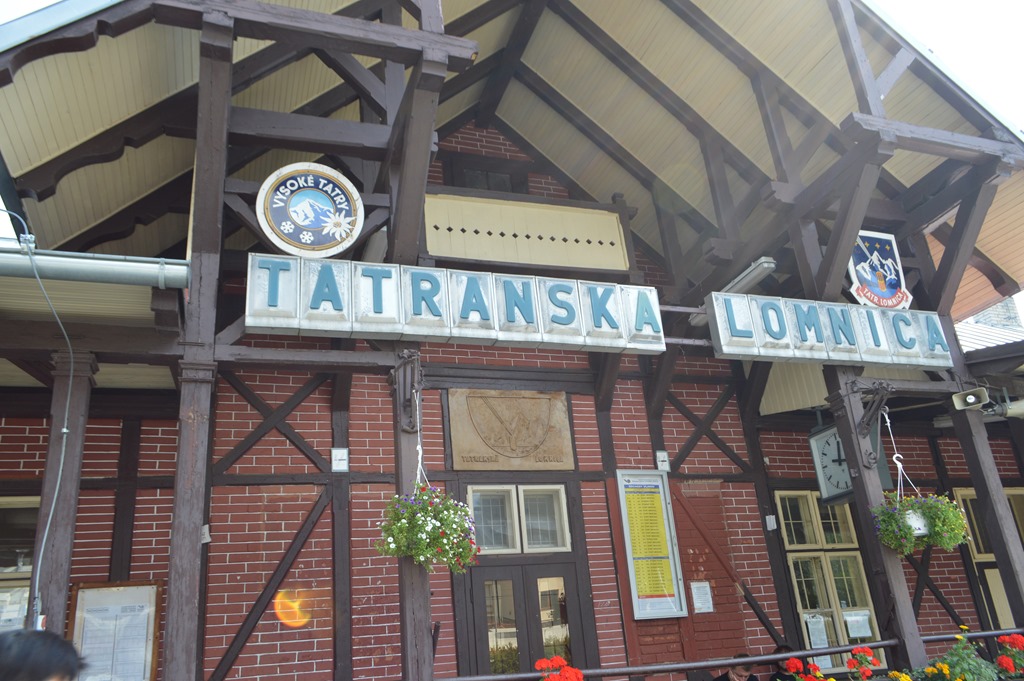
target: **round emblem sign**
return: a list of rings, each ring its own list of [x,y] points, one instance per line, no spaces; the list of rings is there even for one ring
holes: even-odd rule
[[[319,258],[330,257],[349,248],[361,232],[364,216],[361,198],[350,181],[332,168],[314,163],[296,163],[281,168],[269,176],[262,185],[257,198],[257,217],[262,228],[271,241],[285,252],[295,255]]]

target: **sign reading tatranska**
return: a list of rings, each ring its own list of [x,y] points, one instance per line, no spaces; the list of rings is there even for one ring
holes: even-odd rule
[[[336,260],[312,260],[296,257],[249,254],[245,325],[247,331],[284,334],[470,343],[475,344],[654,354],[666,350],[656,289],[649,287],[515,275],[510,275]]]

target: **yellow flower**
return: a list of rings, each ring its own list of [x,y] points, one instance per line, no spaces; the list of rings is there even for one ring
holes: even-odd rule
[[[969,627],[965,625],[960,625],[959,628],[963,631],[969,631]]]
[[[938,670],[935,667],[929,666],[925,668],[925,672],[929,674],[932,674],[937,673]]]
[[[955,636],[955,638],[960,641],[966,640],[964,638],[964,636],[958,634],[958,635]]]

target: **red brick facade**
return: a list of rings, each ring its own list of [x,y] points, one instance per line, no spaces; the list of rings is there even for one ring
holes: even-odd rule
[[[384,376],[354,374],[349,393],[348,443],[351,481],[330,491],[347,490],[348,517],[336,517],[329,502],[301,545],[292,544],[328,487],[304,480],[321,472],[282,432],[272,428],[228,466],[216,467],[264,423],[261,411],[223,377],[217,382],[209,513],[211,543],[207,547],[203,670],[211,676],[231,648],[241,647],[228,679],[316,681],[332,679],[335,632],[350,630],[353,679],[399,679],[401,672],[397,562],[377,554],[373,547],[384,505],[394,492],[393,400]],[[689,418],[669,403],[660,424],[670,459],[702,432],[678,471],[691,479],[675,483],[672,506],[684,581],[709,581],[715,610],[676,619],[634,620],[613,471],[602,477],[609,445],[617,468],[654,470],[654,445],[644,398],[644,361],[625,356],[609,416],[611,441],[602,443],[600,416],[591,395],[571,394],[569,398],[581,507],[577,510],[584,536],[572,539],[585,547],[590,593],[578,595],[590,603],[599,657],[591,662],[606,667],[702,660],[744,651],[769,652],[774,643],[736,588],[741,581],[780,630],[780,602],[790,602],[791,594],[778,593],[769,562],[765,524],[752,481],[736,479],[739,470],[722,448],[750,461],[735,395],[716,407],[734,375],[728,362],[702,357],[680,358],[671,397],[693,414]],[[178,427],[173,421],[142,421],[130,560],[130,580],[167,580],[173,492],[166,480],[174,473]],[[122,423],[114,419],[91,421],[87,431],[72,567],[73,583],[109,580]],[[424,365],[460,365],[491,369],[590,371],[589,357],[583,352],[428,343],[421,348]],[[0,481],[41,479],[50,425],[45,418],[0,418]],[[457,665],[469,641],[455,640],[460,613],[451,575],[442,570],[431,577],[431,621],[441,623],[434,672],[438,678],[470,673]],[[775,488],[811,489],[814,476],[805,433],[764,432],[759,441]],[[293,432],[327,459],[333,443],[331,379],[319,383],[284,420]],[[961,554],[934,554],[928,574],[969,627],[978,628],[979,621]],[[424,467],[441,480],[446,479],[446,394],[442,388],[423,393]],[[234,375],[272,411],[317,378],[313,373],[241,370]],[[523,161],[531,160],[498,132],[468,126],[441,141],[439,149]],[[938,476],[926,438],[899,436],[896,441],[911,479],[933,482]],[[932,593],[925,590],[918,619],[925,633],[949,633],[956,624]],[[955,480],[970,477],[955,439],[938,440],[947,474]],[[552,176],[530,173],[531,195],[563,197],[569,194]],[[307,618],[292,628],[276,613],[272,597],[283,593]],[[1009,442],[993,442],[997,464],[1008,477],[1020,475]],[[349,565],[334,565],[334,534],[341,525],[349,534]],[[640,252],[636,257],[649,283],[666,285],[669,278]],[[259,340],[260,344],[327,350],[327,341]],[[275,588],[267,587],[288,552],[298,552],[292,567]],[[348,573],[351,593],[333,593],[337,570]],[[236,642],[256,603],[265,608]],[[430,181],[443,183],[441,166],[433,164]],[[908,565],[907,578],[913,590],[918,578]],[[265,479],[245,485],[245,475]],[[797,644],[798,632],[785,632]]]

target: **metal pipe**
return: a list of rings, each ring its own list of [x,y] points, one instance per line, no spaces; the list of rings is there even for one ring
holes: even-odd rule
[[[71,252],[34,250],[31,255],[24,250],[0,250],[0,276],[34,278],[33,262],[40,278],[83,282],[138,285],[162,288],[183,289],[189,285],[190,265],[188,261]]]

